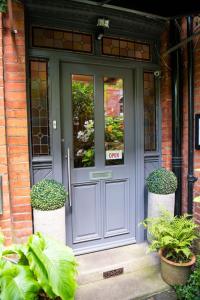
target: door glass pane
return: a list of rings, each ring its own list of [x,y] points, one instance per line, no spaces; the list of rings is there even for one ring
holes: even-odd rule
[[[94,150],[94,80],[93,76],[83,75],[77,75],[72,75],[72,101],[73,123],[73,132],[74,166],[75,168],[86,167],[90,167],[94,166],[94,161],[95,157]]]
[[[144,151],[156,151],[156,146],[157,148],[156,141],[156,99],[155,86],[155,82],[154,73],[152,72],[144,72]]]
[[[31,117],[31,124],[32,146],[32,152],[33,156],[39,156],[50,155],[50,141],[49,118],[49,110],[48,87],[48,61],[44,60],[39,60],[35,59],[30,61],[30,85],[31,107],[30,115]]]
[[[104,103],[105,125],[105,165],[118,165],[124,163],[124,108],[123,85],[123,79],[120,78],[104,77]]]

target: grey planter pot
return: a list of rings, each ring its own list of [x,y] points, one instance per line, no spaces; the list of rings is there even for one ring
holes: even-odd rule
[[[175,193],[165,195],[148,192],[148,218],[160,217],[160,211],[161,209],[165,209],[168,210],[174,217],[175,199]],[[149,243],[151,243],[151,239],[150,235],[147,230],[147,239]]]
[[[66,244],[66,240],[65,221],[65,207],[62,207],[62,208],[54,210],[48,211],[43,211],[34,209],[33,211],[34,221],[34,232],[40,232],[45,235],[46,235]]]
[[[160,216],[160,209],[164,208],[165,209],[169,211],[172,215],[174,215],[175,199],[175,193],[164,195],[148,192],[148,217],[156,217]]]

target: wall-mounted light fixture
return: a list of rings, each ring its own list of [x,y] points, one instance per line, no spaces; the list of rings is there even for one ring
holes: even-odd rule
[[[104,34],[106,29],[109,29],[109,20],[105,18],[98,18],[97,23],[96,38],[99,40],[101,40]]]

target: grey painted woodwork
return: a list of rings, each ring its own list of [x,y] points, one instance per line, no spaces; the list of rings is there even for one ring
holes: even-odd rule
[[[97,19],[101,16],[110,19],[110,27],[106,34],[113,36],[141,39],[154,42],[159,45],[160,34],[164,29],[166,25],[166,21],[146,17],[126,12],[118,11],[98,6],[94,6],[86,4],[69,1],[61,0],[54,2],[50,0],[45,0],[45,2],[41,0],[26,0],[27,14],[29,21],[34,24],[38,24],[49,27],[53,25],[54,27],[63,29],[67,27],[68,29],[95,33],[97,23]]]
[[[132,242],[139,242],[144,240],[144,232],[142,228],[136,225],[146,216],[147,204],[147,192],[144,184],[144,180],[149,173],[160,165],[161,147],[161,134],[160,130],[161,114],[159,106],[159,80],[156,84],[157,94],[157,135],[158,147],[156,152],[149,152],[144,155],[143,100],[143,70],[158,70],[159,37],[165,26],[164,22],[126,13],[100,7],[93,7],[83,4],[60,0],[55,2],[38,0],[26,0],[26,17],[28,31],[32,24],[41,26],[45,26],[70,30],[71,29],[95,34],[97,17],[102,16],[108,17],[111,22],[111,27],[107,35],[125,38],[136,39],[150,42],[153,50],[153,57],[150,63],[118,58],[106,57],[101,56],[100,49],[100,41],[94,40],[94,53],[90,55],[75,53],[68,51],[45,49],[34,49],[29,47],[28,53],[30,57],[47,58],[49,61],[49,98],[50,120],[51,142],[52,155],[46,159],[43,157],[36,157],[32,159],[32,182],[35,183],[44,178],[54,178],[61,182],[63,179],[63,164],[62,157],[63,149],[61,145],[61,113],[63,110],[60,100],[61,96],[60,91],[61,78],[60,77],[60,62],[70,62],[87,64],[95,66],[97,64],[106,67],[126,69],[129,71],[135,70],[133,77],[133,81],[135,85],[134,94],[134,121],[136,125],[132,130],[134,138],[133,141],[135,160],[135,164],[131,171],[136,174],[134,188],[136,197],[135,202],[135,237]],[[95,204],[87,203],[91,207],[91,211],[96,214],[100,204],[99,190],[104,190],[104,209],[109,211],[113,207],[112,198],[107,196],[113,195],[112,188],[115,185],[118,214],[117,213],[118,228],[115,227],[116,222],[115,217],[109,218],[105,213],[104,231],[109,238],[110,234],[122,232],[119,237],[127,230],[127,225],[124,216],[127,215],[128,199],[124,194],[125,203],[120,202],[120,196],[128,183],[125,179],[118,182],[115,177],[114,180],[105,180],[104,185],[100,182],[90,181],[83,192],[95,198]],[[93,237],[92,244],[88,247],[88,251],[96,250],[97,237],[102,234],[100,227],[100,219],[94,219],[91,212],[90,218],[91,226],[90,230],[80,224],[76,224],[74,237],[77,241],[86,236],[86,231],[89,231],[89,239]],[[81,196],[83,185],[76,181],[72,190],[76,195],[77,201],[81,204]],[[98,249],[103,249],[119,245],[119,241],[113,241],[98,246]],[[57,120],[57,129],[53,131],[52,126],[52,120]],[[66,213],[66,220],[71,213],[68,207]],[[91,202],[89,196],[87,202]],[[120,208],[124,213],[120,214]],[[83,215],[82,223],[85,220]],[[80,215],[80,210],[76,212]]]
[[[39,157],[37,158],[35,157],[32,162],[32,171],[33,169],[32,176],[32,183],[35,184],[41,180],[46,178],[47,179],[51,179],[53,178],[52,165],[52,161],[51,157]]]
[[[71,150],[72,205],[72,207],[68,207],[66,225],[67,243],[78,253],[87,252],[90,247],[94,247],[97,250],[103,247],[112,247],[113,243],[118,246],[134,242],[136,239],[136,226],[135,209],[136,205],[135,184],[135,172],[134,129],[136,125],[134,115],[134,101],[133,90],[134,86],[133,75],[133,71],[125,69],[113,68],[91,65],[63,63],[61,67],[62,84],[61,93],[62,119],[63,159],[63,180],[66,186],[69,175],[67,172],[67,164],[65,155],[69,146]],[[95,91],[94,95],[95,107],[95,166],[78,168],[73,167],[73,139],[72,135],[73,131],[72,124],[72,105],[71,74],[93,75]],[[104,109],[103,78],[123,78],[125,127],[124,140],[125,149],[124,164],[116,165],[105,165],[104,144]],[[107,171],[112,174],[112,178],[108,180],[100,179],[95,179],[91,180],[91,172],[97,172],[106,173]]]

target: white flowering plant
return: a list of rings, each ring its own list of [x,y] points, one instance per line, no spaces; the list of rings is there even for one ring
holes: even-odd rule
[[[79,157],[81,157],[82,165],[85,167],[93,166],[94,162],[94,121],[92,120],[88,120],[84,122],[84,130],[82,130],[78,131],[77,136],[77,141],[78,139],[81,143],[82,148],[79,149],[76,154]]]

